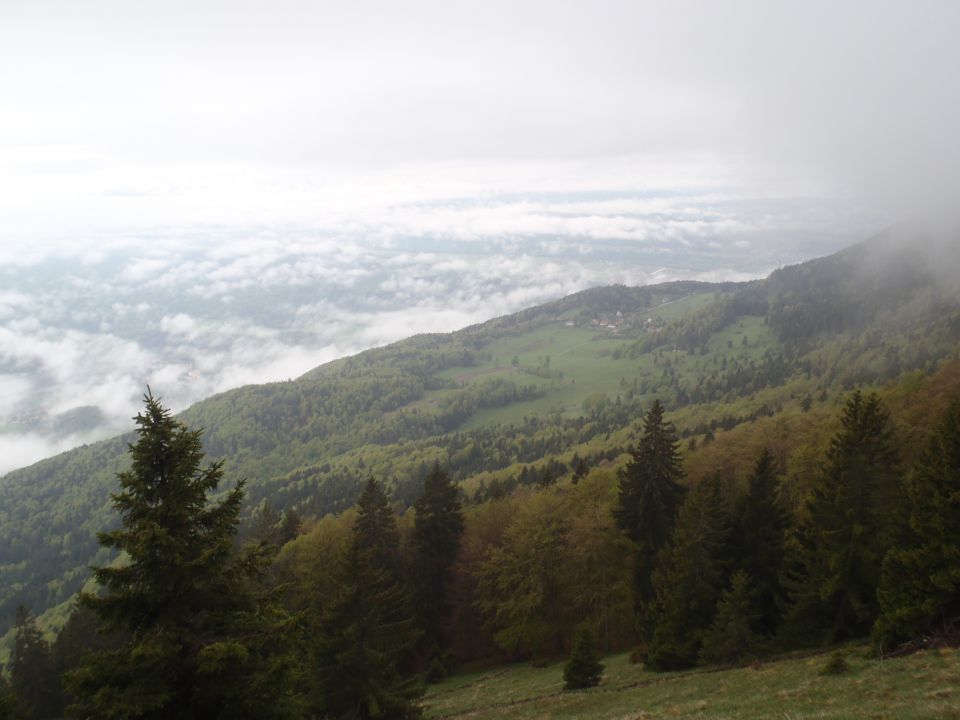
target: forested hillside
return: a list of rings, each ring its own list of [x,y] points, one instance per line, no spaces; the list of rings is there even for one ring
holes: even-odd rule
[[[641,288],[599,288],[451,334],[421,336],[324,365],[291,382],[241,388],[197,404],[179,415],[189,426],[202,428],[206,456],[224,460],[224,487],[247,478],[246,528],[252,529],[268,500],[273,512],[293,511],[303,519],[344,511],[356,502],[365,479],[372,475],[384,481],[399,511],[412,505],[433,462],[442,464],[473,501],[505,496],[519,486],[545,486],[602,465],[621,463],[638,436],[637,422],[659,397],[683,439],[684,465],[689,481],[726,466],[729,482],[743,481],[762,437],[770,445],[787,494],[800,497],[848,392],[859,386],[881,388],[900,430],[897,441],[905,457],[916,452],[911,441],[926,434],[932,418],[916,410],[917,403],[944,404],[945,388],[956,388],[956,361],[960,339],[960,295],[953,236],[942,242],[919,230],[888,233],[831,257],[779,270],[766,280],[740,284],[677,283]],[[127,466],[127,436],[75,450],[0,478],[0,630],[11,626],[18,604],[43,612],[52,626],[65,619],[64,605],[88,578],[88,564],[109,562],[110,556],[97,546],[95,533],[116,522],[109,500],[116,472]]]

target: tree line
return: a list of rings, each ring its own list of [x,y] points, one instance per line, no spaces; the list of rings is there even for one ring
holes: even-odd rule
[[[442,678],[464,662],[570,657],[565,682],[572,688],[596,685],[602,672],[595,653],[626,650],[652,670],[673,670],[705,663],[736,664],[788,649],[870,636],[880,653],[934,638],[957,642],[960,626],[960,400],[949,405],[912,467],[902,468],[891,418],[877,395],[855,392],[848,398],[813,483],[798,506],[783,502],[776,459],[768,450],[759,453],[743,486],[717,472],[692,485],[684,477],[677,434],[658,401],[649,408],[628,462],[616,472],[578,462],[570,482],[535,482],[472,504],[439,463],[427,469],[413,507],[399,515],[384,484],[371,477],[363,485],[354,509],[310,521],[264,511],[251,539],[236,540],[245,486],[221,491],[222,463],[204,465],[200,432],[184,426],[149,394],[113,501],[121,526],[99,534],[100,545],[120,553],[115,561],[93,568],[98,590],[79,595],[75,610],[54,641],[48,644],[28,609],[19,610],[9,678],[0,682],[0,718],[416,718],[424,683]]]

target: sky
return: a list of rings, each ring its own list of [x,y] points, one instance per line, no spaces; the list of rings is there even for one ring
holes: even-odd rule
[[[268,1],[62,2],[3,0],[0,4],[0,158],[0,230],[6,243],[40,235],[80,243],[82,234],[160,223],[315,222],[331,210],[363,212],[370,204],[428,201],[540,189],[558,191],[720,189],[752,193],[842,197],[870,208],[908,212],[957,184],[960,47],[955,41],[960,5],[945,1],[661,2],[328,2]]]
[[[0,473],[125,426],[146,383],[158,384],[176,409],[237,384],[287,379],[335,357],[422,331],[446,331],[598,284],[686,278],[743,279],[845,246],[903,219],[952,204],[960,187],[959,2],[724,2],[644,1],[326,2],[211,0],[143,2],[0,0],[0,396]]]

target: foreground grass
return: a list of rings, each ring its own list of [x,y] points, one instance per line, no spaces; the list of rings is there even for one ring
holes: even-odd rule
[[[539,668],[517,665],[454,677],[430,688],[424,701],[427,718],[583,718],[640,719],[670,718],[712,720],[739,718],[780,718],[784,720],[857,718],[926,719],[941,718],[960,719],[960,651],[949,649],[925,651],[908,657],[878,661],[867,658],[866,648],[852,648],[847,658],[851,670],[844,675],[828,677],[819,674],[829,655],[782,660],[747,668],[666,673],[645,672],[622,655],[605,658],[606,671],[601,686],[587,691],[562,692],[562,664]]]

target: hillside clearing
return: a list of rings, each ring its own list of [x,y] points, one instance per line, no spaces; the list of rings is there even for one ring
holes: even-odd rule
[[[604,658],[606,668],[601,686],[588,691],[562,692],[562,662],[542,668],[516,665],[453,677],[429,689],[424,703],[427,718],[517,718],[597,718],[651,720],[662,718],[707,720],[765,718],[871,719],[960,718],[960,652],[951,648],[929,650],[906,657],[881,661],[871,658],[867,646],[850,648],[847,658],[851,671],[844,675],[829,677],[818,674],[830,655],[824,654],[767,662],[755,667],[721,670],[702,669],[675,673],[652,673],[630,663],[626,654]]]

